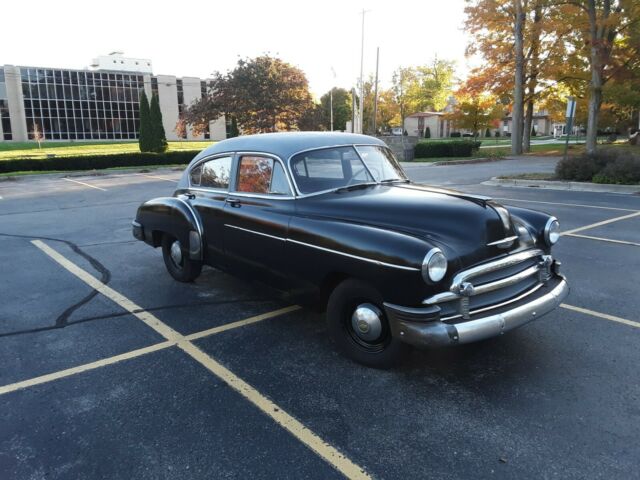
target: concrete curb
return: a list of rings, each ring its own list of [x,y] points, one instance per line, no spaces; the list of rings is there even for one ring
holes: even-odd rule
[[[628,195],[640,193],[640,185],[625,185],[599,184],[584,182],[560,181],[535,180],[515,179],[502,179],[494,177],[489,180],[481,183],[484,185],[491,186],[520,187],[527,187],[556,190],[563,190],[607,193],[626,194]]]

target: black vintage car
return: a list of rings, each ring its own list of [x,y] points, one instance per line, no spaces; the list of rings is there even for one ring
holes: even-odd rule
[[[570,290],[550,250],[559,237],[559,223],[554,217],[532,210],[503,206],[488,198],[409,182],[393,154],[382,141],[368,136],[337,133],[278,133],[238,137],[220,142],[199,153],[185,171],[173,196],[153,199],[140,206],[133,224],[134,237],[162,250],[167,270],[177,281],[190,282],[197,278],[205,264],[266,284],[294,295],[299,303],[325,306],[329,332],[341,350],[356,361],[373,366],[386,366],[397,361],[409,346],[426,347],[462,344],[496,336],[541,316],[558,306]]]

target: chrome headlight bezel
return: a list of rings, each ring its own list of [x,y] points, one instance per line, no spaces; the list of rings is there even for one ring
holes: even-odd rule
[[[439,283],[446,275],[448,267],[448,261],[441,249],[435,247],[428,251],[423,260],[421,271],[424,281],[428,283]]]
[[[550,247],[556,244],[560,237],[560,226],[559,222],[556,217],[550,217],[547,221],[544,228],[544,235],[545,243]]]

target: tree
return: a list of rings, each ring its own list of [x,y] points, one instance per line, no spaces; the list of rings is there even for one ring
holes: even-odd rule
[[[431,133],[430,128],[428,125],[425,130],[424,138],[431,138]]]
[[[635,0],[571,0],[564,10],[567,17],[572,19],[574,30],[577,34],[573,44],[577,57],[587,61],[589,68],[589,81],[588,92],[589,96],[586,147],[587,152],[592,154],[596,151],[599,114],[603,103],[605,86],[610,80],[622,77],[627,73],[638,68],[640,52],[640,28],[638,24],[640,16],[640,4]]]
[[[239,136],[239,131],[236,118],[232,115],[230,120],[229,127],[227,133],[227,138],[233,138]]]
[[[39,149],[41,149],[41,144],[44,140],[44,136],[39,124],[36,122],[34,122],[33,127],[33,138],[38,144]]]
[[[177,137],[182,140],[187,138],[187,125],[183,115],[180,115],[174,129],[174,133],[175,132]]]
[[[146,94],[143,89],[140,96],[140,102],[139,112],[140,117],[139,120],[140,122],[138,139],[139,141],[139,147],[141,152],[151,152],[153,147],[152,142],[152,136],[153,134],[150,121],[150,112],[149,103]]]
[[[351,119],[351,94],[346,89],[335,87],[332,89],[333,95],[333,124],[334,130],[346,130],[346,122]],[[330,130],[331,126],[331,92],[326,92],[320,99],[322,111],[323,123],[326,130]]]
[[[301,131],[317,131],[326,130],[325,124],[323,107],[319,104],[312,104],[311,107],[306,110],[300,118],[298,122],[298,129]]]
[[[490,136],[491,138],[491,132],[489,127],[487,127],[485,131],[485,137],[489,138]]]
[[[499,97],[505,105],[511,104],[516,117],[521,117],[520,121],[513,120],[514,130],[522,124],[522,129],[517,136],[512,131],[512,142],[521,143],[524,151],[530,150],[530,132],[535,107],[556,91],[557,76],[564,75],[567,50],[565,39],[571,28],[557,11],[553,0],[469,0],[465,9],[466,17],[465,25],[473,38],[466,50],[468,55],[480,54],[483,58],[483,66],[474,70],[467,82],[478,92],[490,91]]]
[[[424,111],[440,111],[445,107],[451,94],[455,68],[454,62],[439,59],[435,57],[430,64],[416,67],[402,68],[398,69],[394,75],[393,80],[394,90],[402,104],[403,114],[407,113],[411,114]]]
[[[487,129],[495,124],[496,120],[500,119],[504,113],[503,108],[498,102],[496,97],[488,93],[479,94],[467,92],[463,86],[456,94],[456,103],[453,112],[446,115],[447,119],[453,122],[456,129],[464,129],[472,131],[474,136],[477,136],[480,130]]]
[[[388,130],[394,126],[401,125],[400,106],[396,100],[396,95],[392,89],[388,89],[384,90],[379,90],[378,95],[377,127],[383,130]]]
[[[269,132],[298,129],[300,120],[312,105],[307,79],[301,70],[277,58],[266,55],[250,59],[241,59],[233,70],[224,74],[217,73],[212,80],[207,94],[192,104],[187,110],[185,117],[188,123],[197,130],[202,128],[205,123],[225,115],[232,115],[236,120],[241,130],[246,133]]]
[[[162,114],[160,109],[158,95],[154,94],[151,99],[150,106],[149,121],[151,133],[151,151],[157,153],[162,153],[166,151],[168,145],[167,144],[166,136],[162,120]]]

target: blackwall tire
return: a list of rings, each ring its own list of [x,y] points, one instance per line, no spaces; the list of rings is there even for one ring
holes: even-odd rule
[[[329,298],[326,315],[329,334],[342,353],[353,360],[364,365],[376,368],[388,368],[399,364],[411,349],[408,345],[393,337],[385,315],[381,297],[377,290],[365,283],[354,279],[348,279],[339,284],[333,291]],[[362,328],[358,328],[358,316],[355,311],[364,313],[363,319],[367,314],[373,319],[372,323],[361,322]]]
[[[200,275],[202,268],[202,262],[190,259],[188,253],[176,238],[168,234],[163,234],[162,247],[163,257],[167,270],[174,279],[181,282],[192,282]]]

